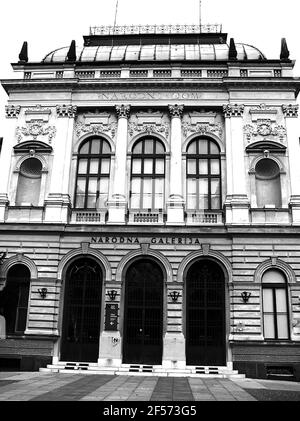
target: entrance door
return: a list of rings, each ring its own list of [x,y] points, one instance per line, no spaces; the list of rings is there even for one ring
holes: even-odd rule
[[[202,260],[193,264],[187,272],[186,286],[187,290],[186,299],[186,357],[187,365],[208,365],[219,366],[226,365],[225,323],[225,286],[224,275],[220,267],[214,262],[207,260]]]
[[[147,259],[142,259],[131,265],[127,271],[126,276],[125,305],[124,332],[123,363],[152,364],[161,364],[162,360],[162,337],[163,315],[163,274],[161,268],[155,263]]]
[[[91,259],[85,258],[81,258],[73,263],[69,268],[66,275],[66,282],[64,296],[64,310],[62,335],[61,358],[62,361],[88,362],[97,362],[99,351],[100,319],[101,315],[102,279],[102,272],[98,264]]]

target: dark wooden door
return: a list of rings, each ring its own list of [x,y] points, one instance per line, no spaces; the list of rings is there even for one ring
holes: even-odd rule
[[[101,313],[102,279],[102,273],[101,269],[97,263],[90,259],[79,259],[72,264],[67,273],[64,297],[64,310],[62,335],[61,356],[61,361],[90,362],[97,362],[99,351],[100,321]]]
[[[150,364],[161,364],[162,360],[162,338],[163,316],[163,275],[162,271],[158,265],[150,260],[142,259],[131,265],[126,274],[125,306],[124,329],[123,363]]]
[[[187,272],[186,287],[186,357],[187,365],[206,365],[221,366],[226,365],[225,323],[225,288],[224,275],[220,267],[215,263],[208,260],[203,260],[193,264]]]

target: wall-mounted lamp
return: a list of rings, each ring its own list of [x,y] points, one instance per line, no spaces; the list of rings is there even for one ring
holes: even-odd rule
[[[115,300],[117,295],[117,291],[115,290],[111,290],[107,292],[108,295],[111,301],[114,301]]]
[[[47,288],[43,287],[45,288],[38,289],[39,295],[40,293],[41,298],[45,299],[47,295],[48,291]]]
[[[6,252],[0,252],[0,265],[2,265],[5,258],[7,254]]]
[[[173,302],[177,302],[178,299],[180,295],[181,294],[177,291],[174,291],[170,292],[169,296],[170,296]]]
[[[251,295],[251,293],[249,292],[244,291],[241,293],[241,297],[244,303],[247,303],[248,302]]]

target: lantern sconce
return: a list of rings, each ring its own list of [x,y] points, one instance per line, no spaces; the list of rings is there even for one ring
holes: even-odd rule
[[[111,291],[107,291],[109,292],[107,293],[111,301],[115,301],[117,295],[117,291],[115,290],[109,290]]]
[[[173,302],[177,302],[179,297],[180,297],[180,293],[177,291],[174,291],[170,292],[169,296],[170,296]]]
[[[47,295],[48,291],[47,288],[43,287],[45,288],[38,289],[38,291],[42,299],[45,299]]]
[[[7,254],[6,252],[1,252],[0,255],[0,265],[2,265],[5,258]]]
[[[249,292],[244,291],[241,293],[241,297],[244,303],[248,303],[250,296],[251,298],[251,293]]]

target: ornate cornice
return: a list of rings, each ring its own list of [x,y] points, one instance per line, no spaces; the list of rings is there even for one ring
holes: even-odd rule
[[[9,106],[5,106],[6,117],[9,118],[18,118],[19,114],[20,114],[21,106],[7,105]]]
[[[75,124],[75,130],[77,137],[79,137],[83,134],[88,134],[88,133],[100,135],[106,132],[110,133],[112,138],[114,138],[117,130],[117,123],[105,124],[101,123],[97,124],[84,124],[80,122],[79,122]]]
[[[184,107],[185,106],[176,104],[174,105],[170,105],[168,106],[171,117],[176,117],[180,118],[181,117],[183,112]]]
[[[24,127],[17,127],[16,130],[16,134],[18,142],[19,144],[22,140],[22,136],[30,136],[35,140],[36,140],[38,136],[48,136],[48,140],[50,144],[52,140],[56,133],[56,128],[53,126],[48,126],[44,127],[44,124],[39,121],[34,121],[36,122],[29,123]]]
[[[286,118],[289,117],[297,118],[298,117],[298,113],[299,105],[295,105],[291,104],[287,105],[283,104],[285,105],[282,105],[282,109],[283,113]]]
[[[124,118],[128,119],[130,114],[130,107],[131,106],[122,104],[123,105],[116,105],[116,107],[115,107],[118,118]]]
[[[226,118],[237,117],[242,117],[244,112],[244,105],[240,104],[228,104],[223,106],[223,111]]]
[[[56,108],[56,110],[58,117],[62,117],[75,118],[77,111],[77,106],[69,105],[57,105]]]
[[[275,141],[277,137],[281,143],[286,137],[286,131],[285,127],[281,125],[273,124],[270,119],[261,119],[257,121],[257,124],[248,124],[244,126],[244,132],[246,136],[246,140],[247,139],[249,143],[253,137],[256,142],[258,136],[262,136],[264,141],[267,136],[275,138]]]

